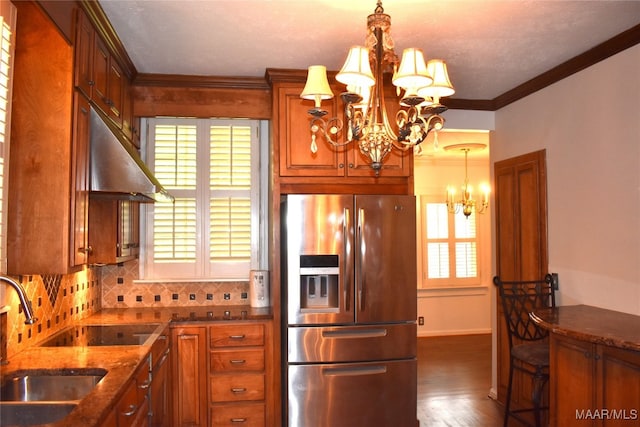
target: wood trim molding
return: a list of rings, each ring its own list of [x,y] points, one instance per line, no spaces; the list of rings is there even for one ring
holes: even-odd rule
[[[261,77],[244,77],[222,76],[204,76],[182,75],[152,74],[138,74],[134,80],[132,85],[139,86],[174,87],[189,88],[233,89],[245,89],[268,90],[270,89],[265,78]]]
[[[529,95],[595,64],[635,45],[640,43],[640,24],[622,33],[567,61],[501,95],[492,100],[494,111]]]

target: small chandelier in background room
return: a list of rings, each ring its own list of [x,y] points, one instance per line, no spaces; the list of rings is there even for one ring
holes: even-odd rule
[[[347,85],[347,91],[340,95],[345,104],[346,136],[344,143],[339,141],[344,123],[339,117],[324,119],[328,111],[321,109],[321,101],[334,98],[327,79],[326,66],[314,65],[309,67],[306,84],[301,94],[301,98],[314,101],[315,105],[309,112],[312,117],[310,125],[312,134],[311,151],[317,152],[316,136],[319,132],[332,146],[339,147],[357,141],[360,150],[369,160],[374,171],[378,175],[385,157],[394,147],[403,151],[418,147],[431,130],[437,131],[443,128],[445,119],[440,115],[448,108],[440,103],[440,98],[452,95],[454,90],[448,76],[445,61],[438,59],[429,60],[426,64],[422,50],[415,48],[404,49],[401,62],[394,51],[394,42],[390,35],[391,17],[386,14],[379,0],[374,12],[366,18],[368,30],[365,45],[352,47],[342,68],[336,75],[336,81]],[[392,83],[396,86],[398,94],[403,93],[400,105],[407,109],[400,109],[395,118],[397,134],[392,127],[385,108],[383,84],[383,73],[387,70],[393,71]]]
[[[464,152],[465,159],[464,163],[465,167],[465,176],[464,183],[461,188],[462,192],[460,199],[456,200],[456,192],[454,187],[448,185],[446,200],[448,211],[453,214],[457,213],[461,210],[467,218],[472,214],[474,207],[477,214],[482,214],[488,209],[489,203],[489,197],[490,189],[488,185],[481,185],[481,199],[479,203],[473,199],[473,188],[469,185],[468,172],[468,167],[467,163],[469,151],[476,150],[480,150],[486,148],[486,144],[476,143],[471,144],[457,144],[444,147],[445,151],[459,150]]]

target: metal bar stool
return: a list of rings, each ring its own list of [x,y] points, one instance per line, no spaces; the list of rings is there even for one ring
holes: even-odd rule
[[[525,412],[534,412],[535,427],[541,427],[541,412],[548,409],[548,406],[542,406],[544,389],[549,379],[549,356],[548,331],[537,326],[532,320],[529,315],[534,309],[544,307],[555,307],[555,296],[552,276],[548,273],[543,279],[524,281],[503,281],[497,275],[493,280],[499,291],[508,333],[510,356],[510,367],[505,410],[504,427],[508,426],[509,417],[515,418],[524,424],[531,425],[531,423],[520,415]],[[533,382],[532,393],[533,407],[511,409],[511,402],[514,370],[520,371],[530,376]]]

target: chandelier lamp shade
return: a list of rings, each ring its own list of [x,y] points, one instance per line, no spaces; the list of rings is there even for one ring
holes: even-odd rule
[[[486,144],[476,143],[462,144],[449,145],[444,148],[446,151],[459,150],[464,152],[465,177],[464,182],[461,188],[461,196],[457,199],[455,187],[451,186],[447,186],[446,202],[449,213],[455,214],[461,211],[468,218],[472,213],[475,208],[477,214],[484,214],[489,206],[489,197],[490,189],[488,185],[481,185],[481,199],[478,203],[473,197],[473,188],[470,186],[468,176],[468,153],[473,150],[480,150],[486,148]]]
[[[368,160],[378,176],[385,157],[393,148],[405,151],[418,147],[432,130],[436,132],[443,128],[445,120],[441,115],[448,108],[440,103],[441,98],[451,96],[455,91],[449,79],[446,64],[441,58],[425,61],[423,50],[415,48],[405,48],[400,61],[395,53],[394,42],[390,34],[391,20],[390,15],[386,14],[379,0],[374,11],[367,19],[367,34],[364,46],[354,46],[350,48],[344,65],[336,75],[336,80],[346,86],[346,91],[340,95],[345,107],[346,126],[341,117],[325,118],[327,111],[322,109],[322,101],[330,99],[334,96],[327,78],[326,66],[314,64],[308,68],[307,80],[300,97],[314,102],[314,107],[310,110],[311,152],[317,152],[316,138],[318,134],[335,147],[340,147],[352,143],[357,143],[361,152]],[[400,109],[395,117],[394,127],[386,111],[383,81],[383,72],[392,72],[392,82],[398,94],[402,94]]]

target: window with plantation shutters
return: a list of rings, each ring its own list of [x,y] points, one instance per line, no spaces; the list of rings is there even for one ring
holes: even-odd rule
[[[464,285],[477,283],[479,277],[478,270],[477,247],[477,225],[475,211],[467,219],[462,212],[452,214],[448,212],[447,205],[433,197],[421,196],[422,208],[423,234],[422,238],[423,246],[423,266],[424,276],[423,281],[427,287],[436,287],[454,285]]]
[[[6,218],[7,206],[6,193],[8,173],[8,167],[7,162],[9,150],[10,116],[10,100],[12,73],[13,54],[14,50],[13,41],[13,30],[16,20],[16,11],[11,2],[5,1],[0,3],[0,272],[6,272]],[[0,289],[0,301],[2,301],[2,296],[5,289]]]
[[[157,203],[147,208],[144,279],[246,279],[255,253],[256,211],[259,207],[258,174],[258,151],[259,126],[257,121],[232,119],[228,120],[212,119],[158,118],[148,120],[148,162],[156,177],[176,200],[172,203]]]

